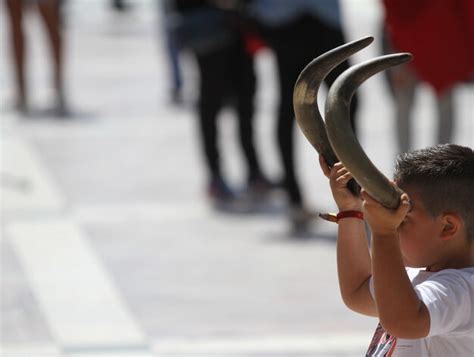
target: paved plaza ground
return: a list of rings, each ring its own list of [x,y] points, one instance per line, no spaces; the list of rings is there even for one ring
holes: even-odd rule
[[[162,40],[160,16],[153,1],[136,1],[128,13],[118,15],[109,10],[105,1],[69,0],[66,6],[67,85],[73,113],[72,119],[60,120],[37,114],[25,119],[10,111],[12,88],[4,9],[1,14],[2,41],[0,66],[1,130],[1,357],[61,357],[310,356],[363,356],[377,320],[352,313],[344,307],[338,292],[335,262],[336,227],[323,221],[315,222],[312,235],[303,239],[290,236],[280,197],[275,197],[272,208],[255,214],[217,212],[206,202],[205,175],[200,155],[193,106],[196,76],[191,58],[184,57],[185,105],[178,107],[170,104],[168,87],[170,77]],[[360,140],[369,155],[385,174],[390,175],[396,150],[392,106],[380,75],[361,87]],[[274,137],[276,93],[275,60],[266,50],[257,56],[258,90],[256,123],[258,148],[267,173],[276,179],[280,172]],[[326,180],[320,172],[315,152],[298,131],[297,135],[298,171],[309,207],[322,211],[335,210]],[[34,90],[33,104],[40,109],[49,103],[49,70],[42,31],[36,18],[31,18],[29,79]],[[344,12],[348,40],[378,33],[381,10],[376,0],[344,0]],[[233,113],[225,110],[220,123],[225,169],[233,185],[243,185],[242,157],[238,147]],[[474,144],[474,86],[462,85],[456,92],[457,116],[454,142],[470,146]],[[416,147],[432,145],[436,127],[431,118],[433,100],[427,87],[420,92],[413,126],[417,130]],[[355,63],[379,54],[379,41],[353,58]]]

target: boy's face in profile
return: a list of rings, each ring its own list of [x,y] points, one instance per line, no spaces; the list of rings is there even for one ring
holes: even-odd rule
[[[428,267],[439,259],[440,248],[442,241],[439,237],[443,227],[441,220],[441,216],[433,217],[427,212],[421,200],[420,196],[413,187],[404,187],[403,189],[409,196],[411,201],[412,207],[410,211],[405,218],[398,230],[400,242],[400,246],[404,261],[405,266],[412,267]]]

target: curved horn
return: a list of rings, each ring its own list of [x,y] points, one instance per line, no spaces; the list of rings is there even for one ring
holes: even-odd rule
[[[332,69],[351,55],[359,51],[367,46],[373,41],[373,37],[365,37],[365,38],[345,44],[325,53],[311,61],[303,70],[296,81],[293,94],[293,101],[296,120],[303,133],[311,144],[325,159],[329,166],[332,166],[339,161],[332,149],[327,136],[324,122],[318,108],[317,100],[318,92],[321,82]]]
[[[347,69],[338,77],[331,87],[326,101],[325,112],[327,133],[332,147],[340,160],[360,185],[371,195],[384,206],[388,208],[398,208],[402,191],[394,187],[386,177],[374,166],[361,147],[350,126],[349,117],[349,108],[351,99],[356,89],[367,79],[375,74],[388,68],[411,60],[412,56],[409,52],[378,57]]]

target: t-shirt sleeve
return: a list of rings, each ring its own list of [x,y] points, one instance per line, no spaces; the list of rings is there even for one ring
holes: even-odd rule
[[[473,300],[472,291],[470,287],[470,282],[454,272],[445,272],[434,275],[427,280],[416,286],[415,289],[420,298],[426,306],[429,312],[430,318],[430,330],[428,336],[432,336],[454,332],[470,323]]]

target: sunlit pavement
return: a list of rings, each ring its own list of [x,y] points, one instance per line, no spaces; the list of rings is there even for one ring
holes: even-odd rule
[[[206,200],[204,171],[201,162],[192,107],[194,73],[191,58],[185,58],[186,105],[178,108],[169,104],[168,84],[169,76],[156,7],[152,1],[136,2],[128,14],[113,14],[102,1],[70,0],[66,6],[67,26],[68,89],[74,118],[62,120],[36,115],[24,119],[9,111],[12,89],[7,56],[1,56],[1,147],[2,151],[1,326],[2,357],[81,356],[149,357],[161,356],[362,356],[377,321],[348,311],[339,297],[335,265],[335,227],[330,223],[316,222],[312,239],[296,239],[288,234],[288,226],[283,213],[250,215],[215,212]],[[395,149],[392,109],[382,78],[377,76],[361,88],[360,139],[368,154],[385,174],[390,175]],[[275,98],[274,60],[269,52],[262,52],[257,59],[259,83],[256,124],[259,149],[267,172],[276,179],[279,170],[273,134]],[[334,210],[327,184],[319,169],[314,151],[298,132],[298,154],[299,172],[309,206],[315,210]],[[49,65],[44,56],[42,30],[36,20],[28,25],[31,31],[29,71],[34,103],[39,110],[48,104]],[[344,10],[349,40],[371,34],[376,36],[381,13],[376,1],[346,0]],[[242,185],[241,160],[232,112],[225,112],[220,123],[226,172],[235,186]],[[462,86],[457,93],[458,117],[454,142],[472,147],[474,140],[474,87]],[[420,93],[414,124],[419,148],[433,143],[435,125],[430,121],[432,97],[426,89]],[[377,42],[354,58],[355,63],[376,55],[379,48]],[[2,52],[7,53],[6,31],[2,31]],[[2,25],[5,30],[5,15],[2,11]]]

